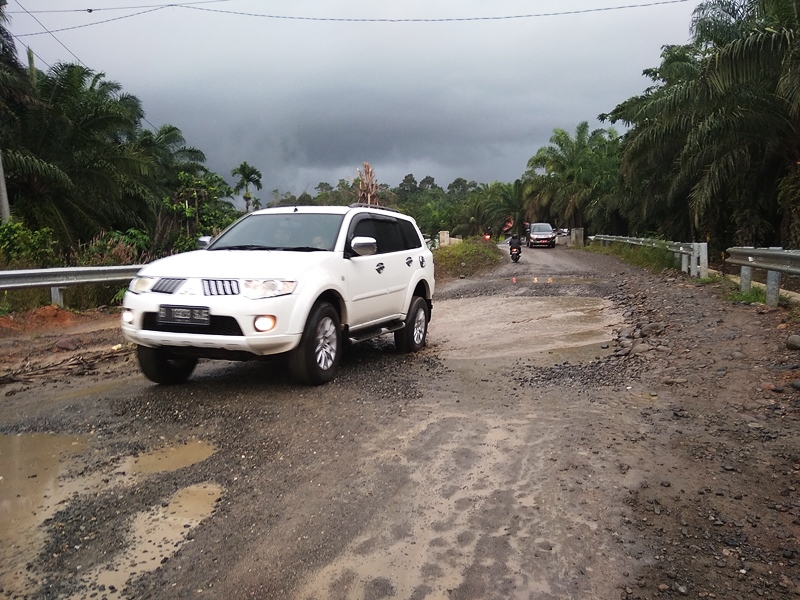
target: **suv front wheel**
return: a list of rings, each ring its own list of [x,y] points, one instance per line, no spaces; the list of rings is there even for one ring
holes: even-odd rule
[[[289,368],[292,375],[299,382],[312,385],[320,385],[328,382],[333,379],[339,366],[343,346],[340,319],[338,314],[331,304],[327,302],[320,302],[315,305],[310,314],[299,345],[289,353]]]
[[[154,348],[137,345],[137,356],[140,367],[144,375],[154,383],[167,385],[185,382],[193,371],[198,361],[195,357],[174,355],[167,349],[162,347]]]
[[[394,332],[394,336],[396,348],[401,352],[414,352],[418,351],[425,346],[428,326],[430,318],[429,309],[425,300],[418,296],[414,296],[411,301],[408,314],[405,325],[402,329]]]

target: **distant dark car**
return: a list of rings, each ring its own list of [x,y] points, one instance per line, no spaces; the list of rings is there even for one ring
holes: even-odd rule
[[[529,248],[538,246],[554,248],[556,244],[556,233],[550,224],[546,223],[531,223],[527,244]]]

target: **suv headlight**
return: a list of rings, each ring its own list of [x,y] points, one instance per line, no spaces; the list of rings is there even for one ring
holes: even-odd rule
[[[297,281],[291,281],[270,279],[268,280],[244,280],[242,283],[242,295],[247,298],[252,299],[259,299],[280,296],[290,294],[296,289]]]
[[[133,293],[138,294],[143,293],[149,291],[151,287],[155,284],[158,278],[154,277],[139,277],[137,276],[132,279],[129,285],[128,290]]]

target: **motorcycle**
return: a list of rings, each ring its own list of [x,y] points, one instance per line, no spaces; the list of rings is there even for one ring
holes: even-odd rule
[[[515,263],[519,261],[521,255],[521,251],[519,248],[513,247],[510,250],[511,261]]]

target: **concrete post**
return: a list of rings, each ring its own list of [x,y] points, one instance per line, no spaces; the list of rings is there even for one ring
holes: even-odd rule
[[[781,273],[776,271],[768,271],[767,275],[766,298],[766,304],[771,307],[775,307],[778,305],[781,277]]]
[[[64,306],[64,302],[63,295],[64,288],[54,286],[50,288],[51,292],[51,304],[62,307]]]
[[[698,254],[700,277],[705,279],[709,277],[708,258],[708,243],[698,243]]]
[[[740,292],[744,293],[748,293],[751,288],[752,276],[752,267],[742,266],[740,272]]]

